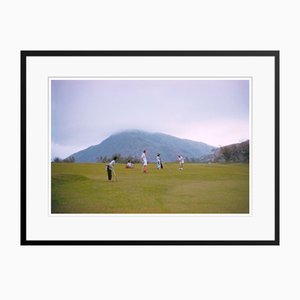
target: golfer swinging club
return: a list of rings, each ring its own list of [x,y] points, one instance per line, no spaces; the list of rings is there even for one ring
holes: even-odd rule
[[[147,173],[147,161],[146,154],[146,150],[144,150],[141,156],[141,160],[143,164],[143,173]]]
[[[106,164],[106,169],[108,176],[108,180],[111,181],[112,177],[112,175],[114,175],[116,182],[117,180],[116,174],[114,170],[114,166],[117,160],[117,157],[116,156],[112,158],[114,159],[107,165]]]
[[[178,155],[178,159],[180,167],[179,170],[183,170],[184,163],[184,159],[182,155]]]

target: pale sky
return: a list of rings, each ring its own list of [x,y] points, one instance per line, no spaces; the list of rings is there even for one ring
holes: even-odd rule
[[[152,132],[160,132],[182,138],[203,142],[216,147],[240,142],[249,138],[249,80],[245,79],[237,80],[202,80],[182,79],[154,80],[108,80],[99,79],[95,80],[51,80],[51,130],[52,158],[57,156],[63,158],[92,145],[98,144],[112,134],[126,129],[137,129]]]

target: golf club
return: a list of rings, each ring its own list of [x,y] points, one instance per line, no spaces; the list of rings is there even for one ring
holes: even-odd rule
[[[118,181],[117,178],[115,171],[113,169],[114,178],[115,176],[115,181]]]

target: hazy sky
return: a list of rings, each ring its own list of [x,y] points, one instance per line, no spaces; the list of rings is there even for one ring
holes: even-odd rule
[[[101,80],[51,80],[51,126],[52,158],[56,156],[64,158],[73,153],[99,143],[113,133],[128,129],[138,129],[153,132],[159,132],[206,143],[214,146],[227,145],[249,139],[249,80],[243,80],[156,80]]]

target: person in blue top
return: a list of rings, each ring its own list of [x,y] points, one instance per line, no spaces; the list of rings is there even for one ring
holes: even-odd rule
[[[163,169],[163,164],[161,158],[160,153],[158,153],[156,158],[157,164],[157,168],[158,170]]]

